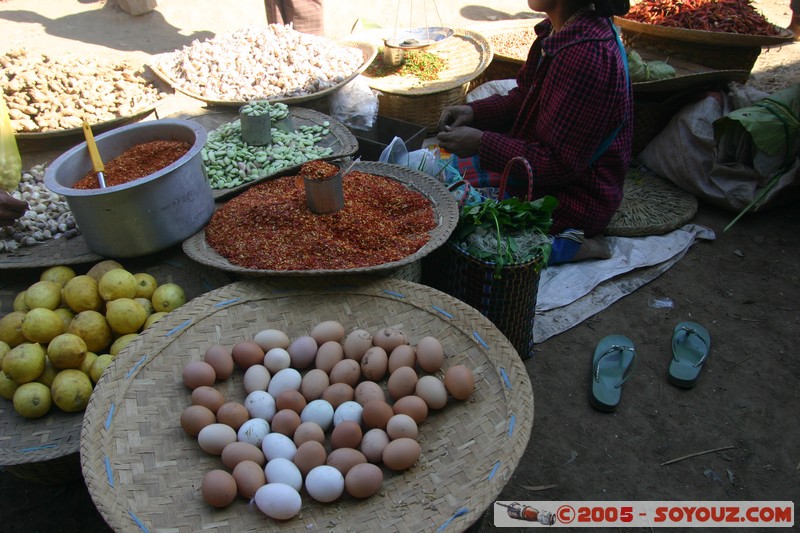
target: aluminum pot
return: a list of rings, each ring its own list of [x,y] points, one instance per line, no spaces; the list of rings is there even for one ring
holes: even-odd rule
[[[124,126],[97,136],[95,140],[104,163],[110,161],[138,144],[158,140],[177,140],[191,143],[191,149],[175,162],[154,173],[131,182],[102,189],[83,190],[71,187],[93,169],[86,142],[81,143],[58,157],[45,171],[44,183],[48,189],[65,197],[77,225],[89,248],[99,255],[122,258],[142,256],[162,250],[181,242],[203,228],[214,212],[214,200],[201,157],[201,150],[206,142],[207,132],[202,126],[192,121],[173,119],[161,119]]]

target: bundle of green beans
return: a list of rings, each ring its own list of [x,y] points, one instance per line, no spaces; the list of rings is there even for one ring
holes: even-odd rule
[[[223,189],[236,187],[254,180],[270,176],[283,169],[333,154],[332,148],[316,145],[330,133],[328,120],[319,125],[304,125],[294,131],[288,132],[272,127],[272,144],[263,146],[252,146],[243,141],[241,135],[241,122],[237,120],[223,125],[209,133],[201,155],[212,189]],[[274,122],[283,118],[271,115]],[[273,104],[272,108],[280,106],[285,104]]]

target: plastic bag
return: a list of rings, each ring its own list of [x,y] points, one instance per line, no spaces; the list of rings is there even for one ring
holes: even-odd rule
[[[379,104],[377,92],[373,91],[363,76],[359,75],[333,94],[331,101],[331,116],[351,128],[367,130],[372,127],[377,116]]]
[[[21,179],[22,166],[21,158],[16,141],[7,108],[4,99],[0,97],[0,189],[10,192],[15,191]]]

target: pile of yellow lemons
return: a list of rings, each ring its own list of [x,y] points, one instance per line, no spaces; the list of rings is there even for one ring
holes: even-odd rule
[[[12,401],[16,413],[27,418],[39,418],[48,413],[53,405],[68,413],[85,410],[94,386],[116,355],[143,330],[186,301],[185,292],[180,285],[173,283],[160,283],[148,272],[131,273],[115,260],[104,260],[92,266],[86,274],[78,275],[71,267],[63,265],[51,267],[42,272],[40,279],[15,296],[12,311],[0,317],[0,396]]]

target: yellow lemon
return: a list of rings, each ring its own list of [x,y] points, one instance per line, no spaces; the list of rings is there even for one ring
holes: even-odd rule
[[[12,348],[27,341],[22,331],[22,326],[26,313],[21,311],[13,311],[0,318],[0,341],[4,342]]]
[[[136,281],[134,275],[123,269],[112,269],[104,274],[98,283],[98,288],[101,298],[107,302],[122,298],[134,298],[136,294]]]
[[[155,312],[170,312],[184,304],[186,301],[185,293],[182,287],[174,283],[165,283],[156,288],[151,299]]]
[[[106,368],[113,362],[113,356],[109,354],[103,354],[98,356],[91,366],[90,373],[91,380],[95,383],[97,383],[101,377]]]
[[[66,307],[59,307],[53,311],[61,318],[64,325],[64,331],[66,331],[75,314],[72,310]]]
[[[28,341],[38,343],[47,344],[55,337],[64,332],[64,324],[60,316],[54,311],[48,308],[33,308],[26,314],[21,326],[23,334]]]
[[[153,293],[157,287],[158,283],[154,276],[147,273],[140,272],[134,274],[137,289],[135,296],[137,298],[143,298],[150,299]]]
[[[55,368],[61,369],[74,368],[79,368],[88,350],[85,341],[80,337],[73,333],[64,333],[52,339],[48,345],[46,352],[49,359]]]
[[[70,279],[76,276],[76,272],[71,267],[63,265],[50,267],[41,273],[40,280],[46,280],[55,282],[62,286]]]
[[[45,369],[46,359],[45,349],[39,343],[23,343],[11,349],[3,359],[3,363],[2,370],[7,376],[18,384],[22,384],[35,381]]]
[[[26,291],[22,291],[17,294],[15,298],[12,306],[14,311],[28,312],[30,308],[25,301],[25,297]]]
[[[10,351],[11,347],[5,342],[4,341],[0,341],[0,369],[2,366],[2,360],[6,354]]]
[[[46,358],[45,368],[38,378],[34,381],[45,385],[50,387],[55,376],[60,370],[55,368],[50,360]]]
[[[142,306],[145,310],[148,317],[154,312],[154,308],[150,299],[142,297],[137,297],[133,299]]]
[[[109,350],[110,355],[116,357],[122,349],[123,349],[133,340],[138,337],[138,333],[132,333],[123,335],[116,339],[112,344]]]
[[[60,305],[62,296],[61,291],[61,285],[54,281],[44,280],[36,282],[25,290],[25,303],[30,309],[43,308],[53,310]]]
[[[97,282],[99,282],[103,275],[110,270],[117,269],[122,269],[123,265],[114,260],[110,260],[101,261],[92,266],[87,273],[87,275],[93,278]]]
[[[86,344],[88,351],[99,353],[103,352],[111,345],[113,338],[111,329],[104,315],[96,311],[88,310],[79,313],[74,317],[66,331],[75,334],[82,338]]]
[[[163,312],[155,312],[148,316],[145,322],[143,329],[147,329],[159,320],[169,313]]]
[[[144,308],[134,300],[129,298],[119,298],[107,302],[106,310],[106,318],[113,331],[121,335],[138,332],[143,325],[147,317],[147,314]]]
[[[26,418],[39,418],[48,413],[52,405],[51,391],[47,386],[41,383],[31,382],[20,386],[15,392],[13,398],[13,405],[16,412],[20,415]]]
[[[80,370],[84,372],[86,375],[90,376],[90,371],[91,367],[94,362],[99,356],[93,352],[87,352],[87,353],[81,365]]]
[[[4,372],[0,371],[0,396],[8,400],[12,400],[15,392],[19,385],[10,378]]]
[[[103,302],[99,292],[97,283],[94,279],[87,275],[79,275],[69,280],[65,285],[63,289],[63,295],[64,301],[69,308],[76,313],[88,310],[96,311],[102,308]]]
[[[84,410],[89,400],[93,387],[92,383],[89,377],[78,369],[66,369],[60,371],[55,377],[51,386],[51,391],[53,402],[62,410],[68,412],[75,412]]]

